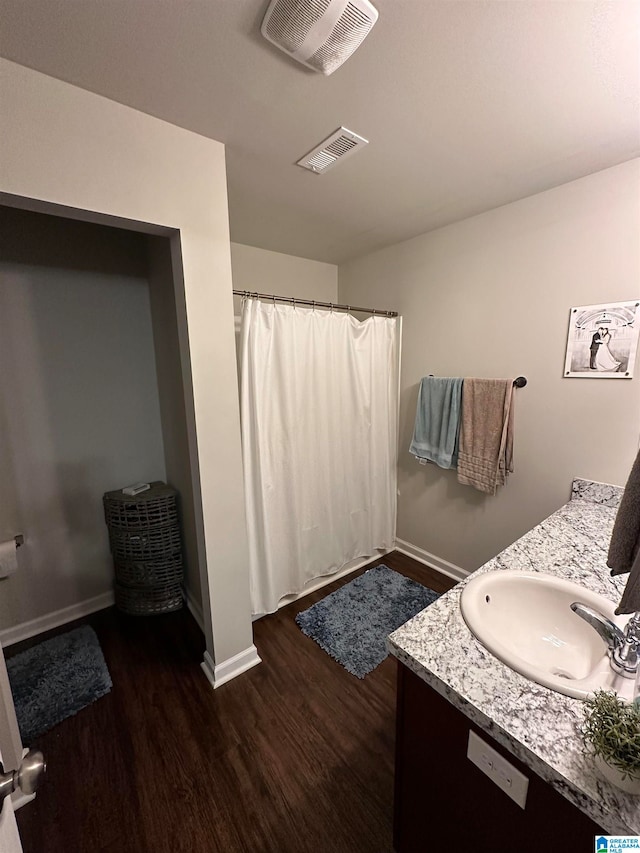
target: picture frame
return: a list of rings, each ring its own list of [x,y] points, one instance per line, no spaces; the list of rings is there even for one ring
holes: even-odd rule
[[[626,301],[571,307],[564,370],[564,378],[592,378],[629,379],[633,378],[640,328],[640,299]]]

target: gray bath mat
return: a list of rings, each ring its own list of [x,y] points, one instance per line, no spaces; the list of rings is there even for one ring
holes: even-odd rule
[[[387,657],[386,642],[387,636],[439,597],[438,593],[382,565],[368,571],[296,616],[296,622],[303,632],[353,675],[362,678],[377,667]]]
[[[40,643],[8,659],[6,663],[22,740],[26,746],[36,737],[68,717],[72,716],[110,691],[112,683],[97,636],[91,627],[83,626],[70,632]]]

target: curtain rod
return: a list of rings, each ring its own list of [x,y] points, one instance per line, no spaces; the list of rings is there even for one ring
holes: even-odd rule
[[[249,297],[267,300],[292,303],[294,306],[298,304],[315,307],[366,313],[390,317],[397,317],[398,313],[394,311],[366,308],[362,308],[354,306],[343,304],[332,303],[279,296],[239,290],[234,289],[232,294],[243,297]]]

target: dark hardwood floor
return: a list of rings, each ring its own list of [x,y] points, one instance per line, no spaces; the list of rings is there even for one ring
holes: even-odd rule
[[[84,622],[91,624],[99,636],[114,686],[108,695],[30,744],[43,750],[48,762],[48,779],[35,801],[16,813],[25,853],[92,853],[97,850],[124,853],[312,853],[387,853],[391,851],[395,720],[395,662],[391,657],[362,681],[349,674],[300,631],[294,621],[296,614],[354,577],[357,572],[255,623],[255,644],[264,663],[213,692],[199,667],[204,649],[203,636],[187,610],[165,616],[130,618],[111,608],[50,633],[60,633]],[[450,588],[453,581],[396,552],[371,564],[383,563],[440,592]],[[32,642],[8,649],[8,657]]]

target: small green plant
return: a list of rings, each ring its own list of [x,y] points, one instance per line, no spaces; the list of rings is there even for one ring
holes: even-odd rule
[[[599,690],[590,698],[585,701],[585,719],[581,731],[586,752],[602,758],[606,763],[620,771],[624,778],[640,776],[640,708],[637,704],[629,705],[620,700],[615,693]]]

